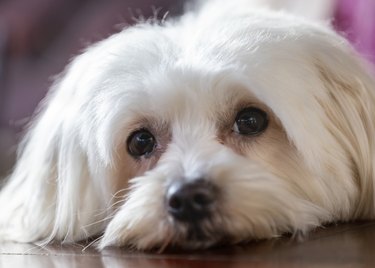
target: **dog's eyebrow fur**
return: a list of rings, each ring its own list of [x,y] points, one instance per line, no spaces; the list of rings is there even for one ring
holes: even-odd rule
[[[250,90],[243,86],[238,86],[238,85],[230,88],[229,92],[223,95],[222,103],[216,105],[220,106],[218,107],[215,114],[217,129],[221,131],[224,131],[228,129],[231,129],[234,123],[237,113],[243,109],[250,107],[255,107],[260,109],[264,111],[269,115],[273,114],[270,108],[265,104],[258,99]]]

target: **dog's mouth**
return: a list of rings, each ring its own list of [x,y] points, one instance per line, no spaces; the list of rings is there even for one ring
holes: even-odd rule
[[[175,249],[193,250],[209,248],[219,246],[223,244],[228,244],[231,240],[229,234],[220,228],[216,228],[212,225],[208,225],[211,227],[207,229],[207,224],[193,223],[184,225],[183,231],[179,230],[171,243],[166,247],[168,250]]]
[[[197,223],[193,223],[195,224],[190,224],[187,229],[187,232],[186,239],[190,241],[196,241],[200,242],[203,241],[212,240],[211,236],[205,232],[201,226]]]

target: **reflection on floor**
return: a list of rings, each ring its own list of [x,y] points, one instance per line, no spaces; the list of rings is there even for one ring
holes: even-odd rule
[[[237,268],[252,267],[375,267],[375,222],[360,222],[349,224],[341,224],[318,229],[302,240],[298,240],[288,237],[272,240],[255,242],[241,246],[214,249],[206,251],[192,252],[174,252],[170,251],[162,254],[131,252],[125,249],[107,249],[102,252],[97,252],[93,247],[83,250],[84,246],[49,246],[45,248],[41,248],[30,245],[5,243],[0,245],[0,267],[9,268],[25,267],[29,268],[40,267],[56,268],[75,267],[88,267],[92,268],[107,267],[121,267],[144,268],[163,267],[167,268],[178,267],[205,267],[226,268],[233,267]]]

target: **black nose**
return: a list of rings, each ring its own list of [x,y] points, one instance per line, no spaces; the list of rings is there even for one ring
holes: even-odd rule
[[[196,222],[210,216],[210,213],[214,204],[216,192],[215,187],[210,183],[204,180],[197,180],[193,182],[177,182],[171,185],[168,190],[167,195],[167,208],[169,213],[176,219],[180,221],[189,222]]]

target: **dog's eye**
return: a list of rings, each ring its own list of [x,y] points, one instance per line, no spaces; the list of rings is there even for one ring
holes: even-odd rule
[[[242,110],[237,114],[233,128],[233,131],[240,134],[245,135],[257,135],[261,133],[267,128],[268,124],[268,117],[266,113],[262,110],[258,109],[259,108],[249,107],[251,108],[246,108]]]
[[[127,147],[129,154],[135,157],[146,156],[153,152],[156,146],[156,141],[154,137],[149,131],[145,129],[141,129],[134,132],[130,135],[127,141]]]

